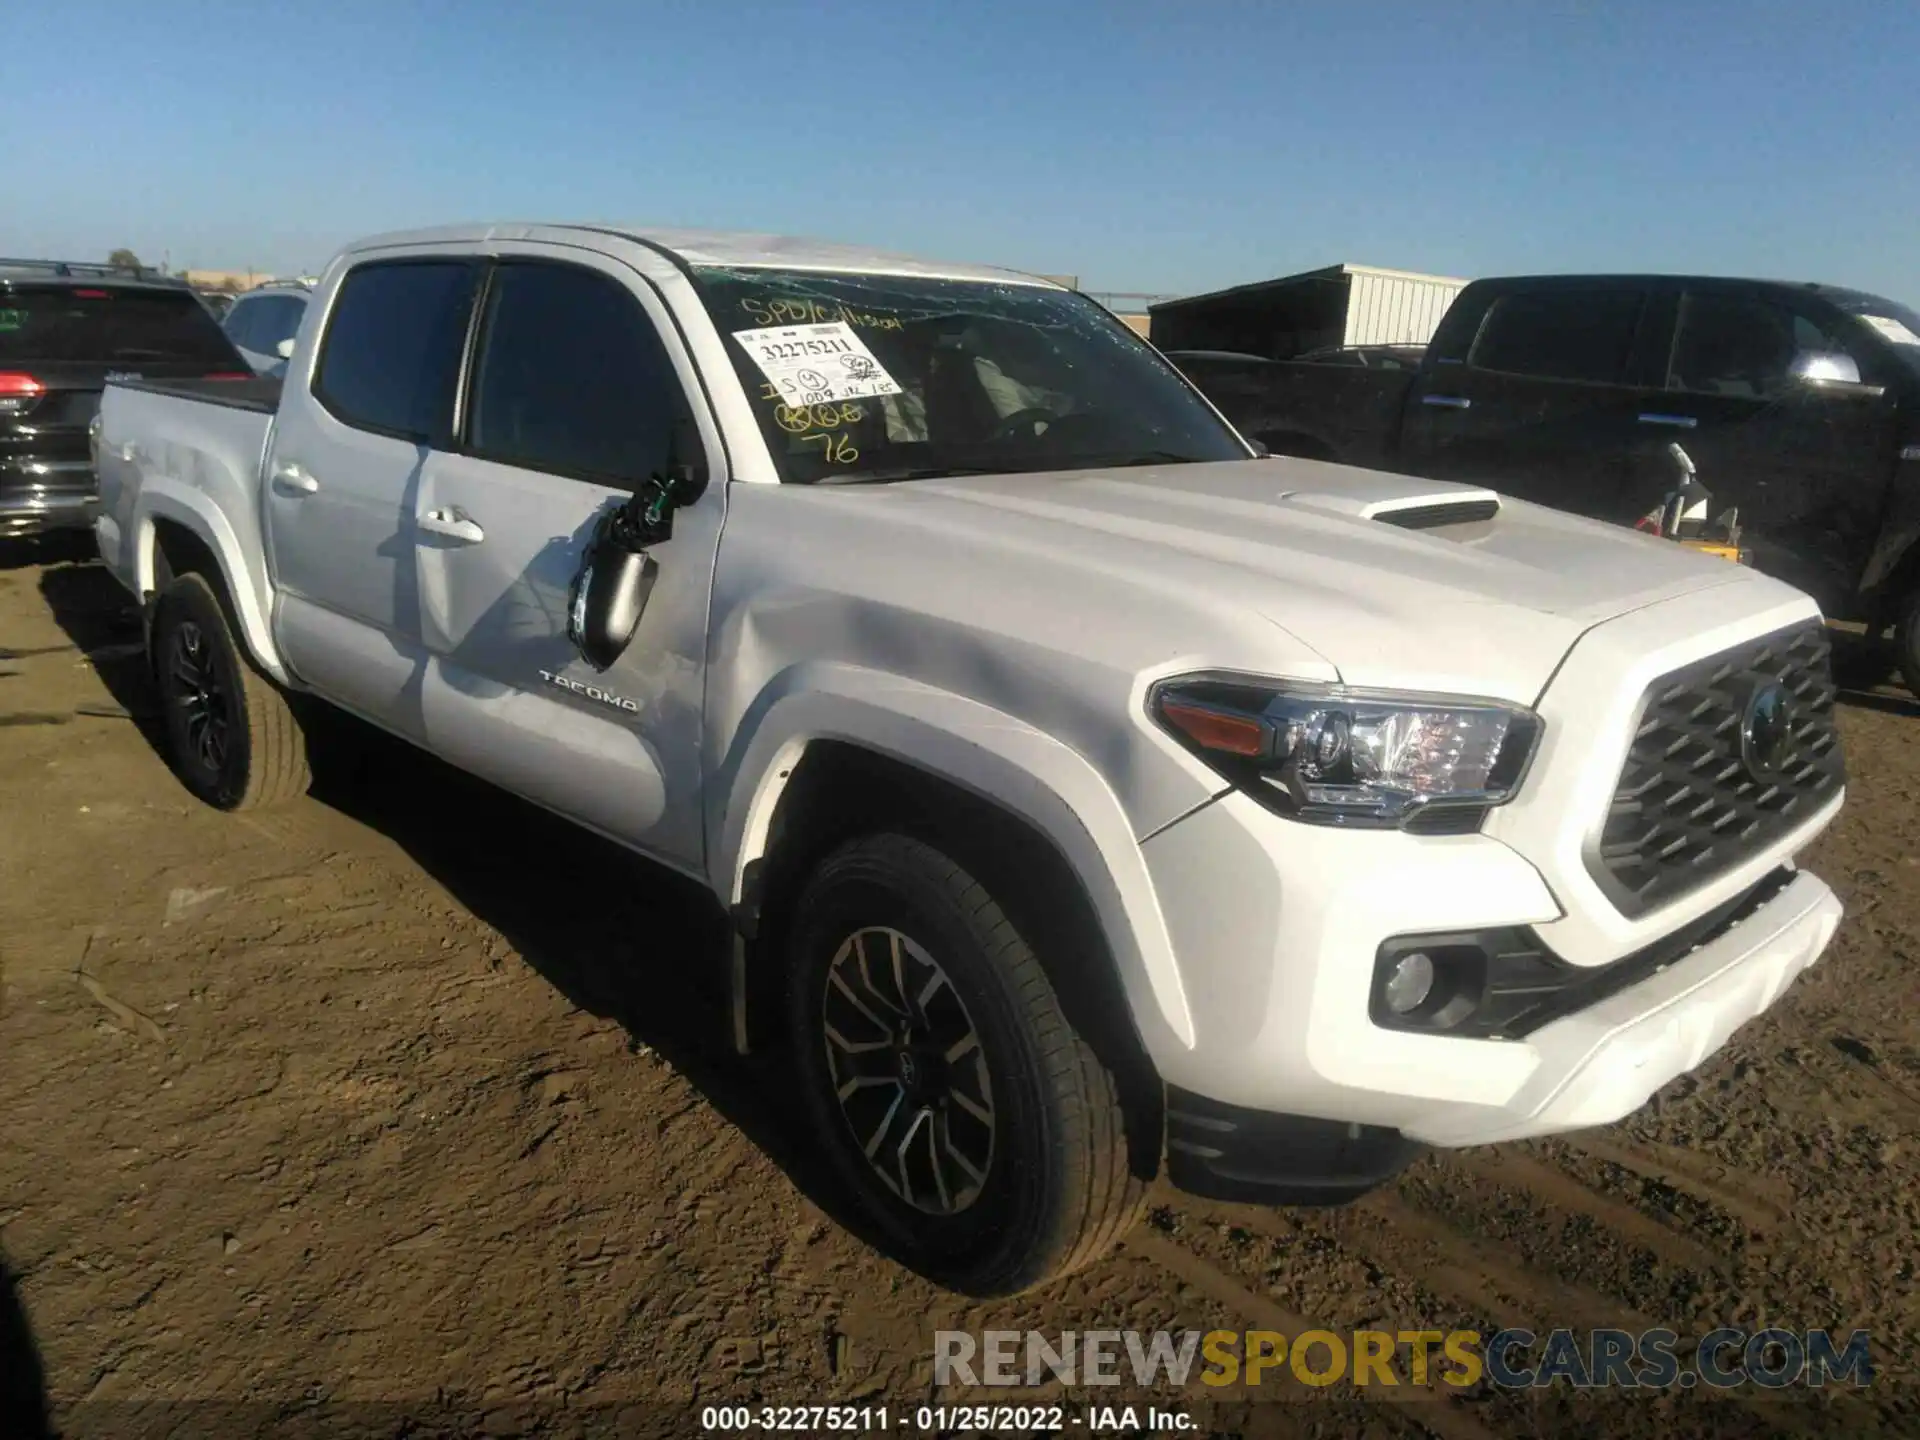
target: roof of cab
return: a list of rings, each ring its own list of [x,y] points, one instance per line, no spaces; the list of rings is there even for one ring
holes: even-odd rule
[[[933,261],[852,245],[764,233],[655,228],[642,225],[561,223],[505,223],[461,225],[373,236],[346,247],[352,253],[403,246],[517,239],[626,239],[654,248],[689,266],[795,269],[983,281],[1058,289],[1054,282],[1010,269]]]

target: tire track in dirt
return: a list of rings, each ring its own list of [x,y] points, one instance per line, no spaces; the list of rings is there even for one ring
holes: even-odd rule
[[[1488,1183],[1525,1192],[1534,1201],[1551,1212],[1583,1216],[1669,1263],[1676,1261],[1703,1273],[1738,1277],[1739,1261],[1707,1246],[1620,1199],[1597,1192],[1577,1178],[1537,1158],[1504,1147],[1490,1152],[1472,1152],[1457,1161],[1467,1172]]]
[[[1555,1138],[1554,1144],[1683,1191],[1739,1220],[1751,1233],[1768,1239],[1783,1230],[1796,1230],[1792,1215],[1793,1197],[1790,1189],[1772,1180],[1720,1164],[1699,1153],[1635,1137],[1623,1143],[1610,1138],[1607,1131],[1588,1131]]]
[[[1542,1337],[1557,1329],[1625,1329],[1637,1333],[1669,1327],[1614,1296],[1542,1269],[1511,1263],[1498,1246],[1416,1206],[1396,1190],[1382,1188],[1341,1210],[1295,1212],[1300,1220],[1336,1246],[1438,1300],[1463,1301],[1480,1318],[1483,1337],[1503,1328],[1522,1328]],[[1801,1410],[1785,1421],[1780,1401],[1764,1393],[1696,1388],[1685,1403],[1732,1407],[1779,1432],[1840,1438],[1873,1432],[1872,1409],[1849,1395],[1827,1396],[1828,1413]],[[1247,1209],[1237,1217],[1252,1228],[1284,1245],[1292,1240],[1284,1220],[1268,1211]],[[1419,1317],[1422,1328],[1448,1330],[1449,1324],[1429,1310]],[[1550,1391],[1532,1398],[1548,1404],[1567,1401],[1568,1392]],[[1409,1241],[1425,1253],[1408,1254]]]
[[[1124,1248],[1152,1260],[1175,1277],[1256,1326],[1291,1338],[1320,1328],[1256,1292],[1209,1261],[1158,1233],[1150,1225],[1137,1226],[1124,1242]],[[1415,1395],[1403,1390],[1354,1389],[1353,1394],[1410,1435],[1433,1434],[1444,1440],[1501,1440],[1451,1396],[1437,1387],[1442,1383],[1432,1377]],[[1418,1406],[1417,1412],[1408,1412],[1407,1406]]]

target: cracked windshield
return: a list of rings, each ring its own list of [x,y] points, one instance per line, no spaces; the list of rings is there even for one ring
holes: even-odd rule
[[[927,278],[699,267],[694,272],[711,315],[723,334],[783,479],[798,483],[858,483],[959,475],[1246,459],[1247,451],[1173,370],[1113,317],[1080,295],[1039,286]]]

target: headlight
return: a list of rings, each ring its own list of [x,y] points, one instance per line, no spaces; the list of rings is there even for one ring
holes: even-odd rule
[[[1509,800],[1522,777],[1540,731],[1540,720],[1527,710],[1490,701],[1356,691],[1338,687],[1195,675],[1161,683],[1148,701],[1155,719],[1216,770],[1262,802],[1297,819],[1319,823],[1461,832],[1477,829],[1486,808]]]

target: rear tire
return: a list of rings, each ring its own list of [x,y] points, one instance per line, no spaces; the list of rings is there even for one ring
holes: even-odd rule
[[[215,589],[201,575],[189,572],[170,581],[157,600],[151,643],[154,676],[160,695],[167,757],[178,778],[200,800],[222,810],[248,810],[279,803],[305,793],[310,779],[304,735],[285,695],[240,652]]]
[[[980,1297],[1013,1294],[1061,1277],[1102,1257],[1138,1217],[1145,1188],[1130,1166],[1126,1127],[1116,1080],[1068,1023],[1045,969],[992,895],[952,859],[921,840],[879,833],[846,843],[818,865],[797,903],[787,937],[788,1021],[794,1061],[812,1123],[838,1178],[901,1260],[940,1283]]]
[[[1896,660],[1901,676],[1912,693],[1920,699],[1920,589],[1916,589],[1900,606],[1894,631]]]

